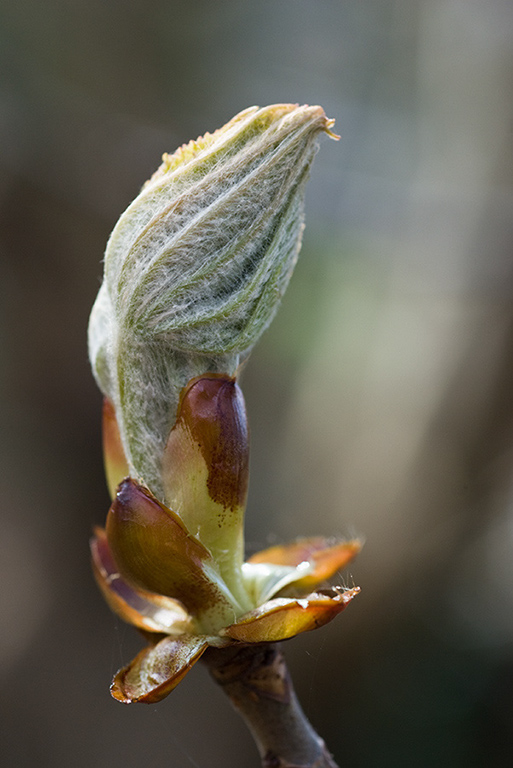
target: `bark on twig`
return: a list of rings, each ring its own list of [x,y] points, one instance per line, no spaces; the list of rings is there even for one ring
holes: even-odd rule
[[[262,760],[262,768],[337,768],[323,741],[311,726],[302,710],[294,691],[283,654],[274,643],[254,646],[230,647],[223,649],[210,649],[203,657],[213,677],[226,693],[247,724],[254,738]]]

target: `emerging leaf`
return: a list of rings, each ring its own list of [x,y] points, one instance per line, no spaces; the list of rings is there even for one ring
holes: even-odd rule
[[[91,315],[89,331],[90,358],[100,389],[113,401],[131,476],[142,480],[163,501],[160,467],[165,444],[172,426],[179,393],[190,379],[209,371],[233,375],[272,319],[289,281],[301,245],[305,185],[321,132],[333,135],[322,107],[279,104],[263,108],[251,107],[235,117],[221,129],[181,148],[172,156],[164,155],[162,165],[119,219],[106,248],[104,281]]]

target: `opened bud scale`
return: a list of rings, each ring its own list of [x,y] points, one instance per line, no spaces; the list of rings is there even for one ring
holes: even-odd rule
[[[105,463],[112,499],[105,530],[97,528],[91,546],[95,577],[111,609],[144,633],[149,645],[113,678],[112,695],[122,702],[155,702],[167,695],[208,648],[278,641],[325,624],[347,606],[359,590],[322,586],[355,557],[361,545],[358,540],[332,542],[322,538],[302,539],[291,545],[268,548],[244,562],[243,519],[247,495],[249,446],[246,408],[236,376],[238,367],[273,317],[292,271],[301,243],[304,187],[320,134],[332,126],[321,108],[282,104],[243,111],[221,129],[164,156],[163,163],[116,225],[106,249],[104,280],[90,319],[89,346],[94,373],[105,396],[103,418]]]

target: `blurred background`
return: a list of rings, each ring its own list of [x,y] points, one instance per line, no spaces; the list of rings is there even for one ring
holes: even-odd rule
[[[287,101],[322,105],[336,124],[342,142],[323,141],[308,189],[306,234],[300,262],[278,317],[254,353],[243,378],[252,429],[252,476],[247,523],[248,551],[303,535],[363,535],[367,545],[340,583],[362,585],[362,594],[335,623],[286,644],[289,663],[305,710],[343,767],[366,768],[511,766],[513,760],[513,8],[509,0],[54,0],[0,0],[1,427],[0,692],[3,764],[47,768],[138,768],[144,764],[174,768],[259,767],[251,737],[200,664],[165,702],[151,707],[122,707],[108,696],[109,679],[142,645],[137,633],[110,615],[90,575],[88,541],[92,526],[103,522],[108,506],[100,449],[100,397],[89,370],[86,348],[87,317],[100,283],[104,245],[118,217],[159,164],[161,153],[222,124],[248,105]]]

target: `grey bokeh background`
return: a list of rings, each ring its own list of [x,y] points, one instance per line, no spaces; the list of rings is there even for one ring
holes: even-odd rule
[[[247,532],[249,550],[304,534],[364,534],[364,552],[340,581],[362,585],[362,595],[334,624],[288,643],[288,658],[305,708],[342,765],[357,768],[510,766],[513,762],[513,221],[513,7],[510,0],[132,0],[0,0],[1,397],[2,525],[0,540],[0,694],[3,764],[47,768],[133,768],[148,764],[173,768],[257,767],[259,763],[246,730],[199,665],[160,706],[126,708],[109,699],[110,675],[141,646],[136,633],[109,615],[90,577],[87,543],[92,525],[103,521],[108,506],[100,453],[100,399],[87,366],[85,340],[87,317],[100,281],[102,251],[115,220],[158,164],[161,153],[220,125],[245,106],[285,101],[322,104],[343,137],[339,145],[324,140],[314,168],[307,201],[307,227],[302,257],[281,311],[247,366],[244,383],[252,427],[252,477]]]

